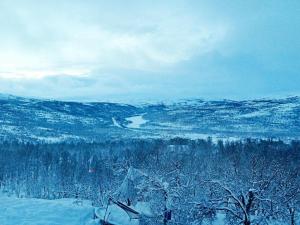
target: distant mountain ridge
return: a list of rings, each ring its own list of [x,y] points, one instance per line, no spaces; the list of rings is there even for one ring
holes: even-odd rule
[[[209,101],[195,99],[165,104],[144,104],[134,105],[102,102],[94,103],[87,103],[32,99],[0,94],[0,140],[15,140],[55,142],[69,140],[101,141],[111,139],[136,138],[161,138],[183,137],[196,139],[210,136],[217,139],[256,138],[278,138],[286,140],[300,138],[300,97],[294,97],[279,99],[267,99],[236,101],[229,100]]]

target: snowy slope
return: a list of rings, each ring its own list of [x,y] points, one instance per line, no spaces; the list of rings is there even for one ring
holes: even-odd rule
[[[93,208],[88,205],[82,205],[84,206],[73,204],[74,200],[69,199],[53,200],[29,199],[20,199],[12,197],[6,197],[0,196],[0,224],[3,225],[90,225],[97,224],[92,221],[93,212]]]
[[[143,115],[137,115],[139,116],[134,116],[126,118],[126,120],[130,122],[127,126],[127,128],[129,128],[136,129],[141,128],[142,125],[147,123],[147,119],[146,121],[143,117]]]
[[[107,209],[106,208],[102,208],[96,211],[97,215],[100,218],[104,218],[105,216],[106,221],[107,221],[113,224],[120,225],[139,225],[139,221],[135,219],[130,219],[130,218],[126,213],[126,212],[117,206],[115,205],[109,205]]]
[[[40,199],[30,199],[0,196],[0,224],[3,225],[99,225],[99,219],[93,219],[94,208],[87,202],[82,205],[75,204],[73,199],[44,200]],[[130,220],[126,213],[115,205],[111,205],[108,209],[107,214],[110,222],[114,222],[118,225],[139,225],[139,220]],[[203,221],[205,225],[211,224],[212,225],[224,225],[224,215],[219,213],[214,221]],[[270,221],[268,225],[288,225],[284,222],[274,221]],[[145,205],[138,205],[134,208],[139,211],[145,211]],[[98,215],[104,216],[106,210],[104,208],[103,210],[99,210]],[[146,212],[148,209],[146,206]]]
[[[20,198],[0,196],[0,224],[3,225],[99,225],[99,219],[93,219],[94,213],[94,209],[89,202],[83,202],[83,205],[75,203],[74,199],[64,199],[52,200],[32,199]],[[105,214],[107,219],[117,225],[139,225],[139,220],[131,220],[124,210],[115,205],[110,205],[107,212],[105,208],[102,210],[96,210],[98,211],[97,215],[103,218]],[[145,210],[146,206],[141,203],[134,209],[141,211],[141,209]]]
[[[216,138],[264,138],[298,139],[300,135],[300,97],[281,99],[267,99],[243,101],[233,101],[229,100],[213,101],[193,100],[167,104],[155,104],[131,105],[101,102],[92,103],[69,102],[29,99],[4,95],[0,97],[0,140],[19,139],[49,142],[86,140],[90,141],[117,138],[159,137],[170,138],[178,136],[192,139],[210,136]]]

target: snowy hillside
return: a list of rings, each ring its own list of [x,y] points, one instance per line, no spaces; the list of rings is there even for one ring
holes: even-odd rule
[[[61,199],[53,200],[31,199],[21,199],[13,197],[5,197],[1,196],[0,199],[1,202],[0,207],[0,224],[3,225],[76,225],[96,225],[100,224],[98,219],[94,217],[95,208],[88,203],[84,203],[81,205],[74,203],[74,199]],[[110,217],[110,222],[113,221],[115,225],[140,225],[139,220],[131,219],[128,216],[123,210],[115,205],[110,205],[106,214],[104,208],[101,217],[108,213]],[[216,218],[212,221],[203,221],[203,225],[225,225],[225,214],[218,214]],[[287,225],[287,223],[275,221],[270,221],[267,225]]]
[[[81,205],[75,204],[73,199],[44,200],[40,199],[23,199],[11,197],[5,197],[1,196],[0,199],[1,202],[0,207],[0,224],[3,225],[75,225],[95,225],[99,224],[99,219],[94,218],[94,208],[88,203]],[[134,219],[130,220],[129,216],[122,209],[115,205],[111,205],[106,214],[109,214],[110,222],[113,221],[117,225],[139,225],[139,221]],[[212,225],[222,225],[223,221],[218,218]],[[105,216],[105,208],[101,214],[101,218]]]
[[[0,199],[1,202],[0,207],[0,224],[3,225],[67,225],[90,225],[97,224],[92,222],[93,212],[93,208],[88,205],[82,205],[84,206],[73,204],[74,200],[70,199],[51,200],[31,199],[20,199],[12,197],[5,197],[1,196]]]
[[[8,198],[0,195],[0,225],[22,224],[27,225],[61,225],[93,224],[93,214],[115,225],[162,225],[164,220],[168,220],[167,224],[192,225],[258,224],[275,225],[274,220],[285,222],[280,224],[298,224],[300,208],[300,141],[285,142],[273,140],[254,140],[248,139],[244,141],[214,143],[209,140],[190,140],[179,138],[169,140],[161,139],[135,139],[98,143],[63,143],[48,144],[44,143],[4,142],[0,144],[0,191],[10,196],[16,196],[21,198]],[[75,204],[73,199],[83,199],[91,203],[81,205]],[[132,221],[131,217],[140,222]],[[50,200],[37,200],[37,198]],[[96,206],[95,211],[91,205]]]
[[[52,101],[29,99],[11,96],[1,95],[0,100],[0,138],[5,139],[13,138],[31,140],[39,140],[49,142],[55,142],[67,140],[92,140],[133,137],[162,137],[167,138],[178,136],[192,138],[205,138],[209,136],[217,138],[234,138],[261,137],[266,138],[275,137],[285,139],[296,138],[300,137],[300,97],[274,100],[232,101],[228,100],[216,101],[191,100],[168,104],[155,104],[133,105],[110,103],[87,103]]]

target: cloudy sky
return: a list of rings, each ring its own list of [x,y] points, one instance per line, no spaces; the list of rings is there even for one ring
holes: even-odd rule
[[[167,0],[163,1],[117,0],[106,1],[98,0],[0,0],[0,92],[9,94],[32,97],[87,101],[126,101],[173,100],[185,98],[198,98],[219,99],[223,98],[244,99],[267,97],[282,97],[300,94],[300,0],[211,0],[207,1],[195,0]]]

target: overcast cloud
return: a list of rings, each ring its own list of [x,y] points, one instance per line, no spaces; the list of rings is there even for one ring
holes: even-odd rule
[[[193,1],[112,1],[46,0],[42,1],[26,0],[0,0],[0,92],[24,96],[73,100],[96,101],[127,101],[174,100],[180,98],[234,98],[283,97],[289,95],[299,95],[300,71],[300,1],[295,0],[281,1],[237,1],[233,0]]]

